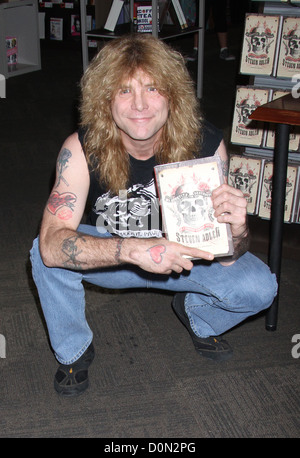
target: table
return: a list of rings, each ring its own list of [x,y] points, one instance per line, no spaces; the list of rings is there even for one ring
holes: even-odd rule
[[[288,160],[288,152],[290,125],[300,125],[300,98],[292,97],[300,94],[289,94],[256,108],[248,118],[259,121],[271,122],[276,124],[275,138],[274,157],[272,202],[271,215],[271,224],[269,254],[269,259],[268,263],[271,271],[276,274],[278,285],[278,292],[266,315],[266,329],[273,332],[277,327],[279,293],[281,266],[282,247],[286,183]]]

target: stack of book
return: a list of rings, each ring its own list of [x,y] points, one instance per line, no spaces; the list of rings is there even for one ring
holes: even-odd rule
[[[253,121],[248,118],[257,107],[290,93],[290,91],[278,90],[267,88],[263,88],[251,86],[237,86],[231,135],[231,142],[235,144],[270,149],[274,149],[275,125],[270,123],[265,123],[261,121]],[[297,153],[300,152],[300,126],[292,126],[291,129],[289,145],[289,151]]]
[[[230,157],[228,183],[243,192],[248,204],[247,209],[247,214],[256,215],[264,219],[270,219],[271,215],[272,192],[273,162],[263,158],[232,155]],[[300,166],[297,164],[290,163],[287,170],[286,191],[284,222],[296,223],[300,223]]]
[[[245,24],[240,71],[242,74],[259,75],[264,75],[285,78],[291,78],[295,73],[300,72],[300,17],[285,17],[277,15],[247,14]]]

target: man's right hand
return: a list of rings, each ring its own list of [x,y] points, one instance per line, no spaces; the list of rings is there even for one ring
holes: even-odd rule
[[[123,239],[122,246],[120,252],[120,262],[129,263],[137,265],[142,269],[152,273],[164,274],[168,275],[172,273],[172,271],[180,273],[184,270],[191,270],[193,266],[193,262],[185,256],[193,258],[198,258],[211,261],[215,258],[212,254],[195,248],[187,247],[175,242],[171,242],[163,238],[158,239]]]

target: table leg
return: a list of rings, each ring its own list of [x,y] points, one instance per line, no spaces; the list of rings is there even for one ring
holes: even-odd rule
[[[277,326],[278,307],[281,266],[282,246],[286,187],[286,183],[288,159],[288,150],[290,126],[285,124],[276,124],[274,158],[273,180],[272,197],[271,222],[269,257],[269,266],[271,271],[276,274],[278,285],[278,293],[267,313],[266,318],[266,329],[272,331],[276,330]]]

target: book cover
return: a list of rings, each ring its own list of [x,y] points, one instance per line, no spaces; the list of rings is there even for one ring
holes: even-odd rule
[[[280,42],[280,47],[277,71],[277,77],[292,77],[296,73],[300,71],[300,17],[286,17],[283,21],[283,27]]]
[[[8,36],[7,38],[6,36],[6,47],[7,63],[8,65],[12,65],[17,64],[18,60],[17,55],[18,57],[17,38],[15,37]]]
[[[243,156],[231,155],[229,163],[229,168],[228,183],[237,189],[242,191],[247,201],[247,214],[256,214],[260,188],[261,179],[261,175],[263,160],[258,158],[252,158]]]
[[[63,18],[50,18],[50,39],[52,40],[56,40],[60,41],[63,40]]]
[[[74,36],[80,36],[81,25],[80,22],[80,16],[78,15],[71,15],[71,35]]]
[[[114,31],[121,12],[124,2],[123,0],[113,0],[113,3],[109,12],[104,28],[105,29],[113,32]]]
[[[265,165],[264,170],[262,181],[262,189],[258,215],[262,218],[266,219],[270,219],[271,215],[272,197],[273,175],[273,163],[268,161]],[[284,222],[290,222],[292,215],[293,201],[295,190],[295,186],[297,175],[297,167],[289,165],[287,169],[286,189],[286,193],[284,215]]]
[[[268,102],[269,94],[269,89],[264,89],[247,86],[246,87],[238,86],[236,93],[235,106],[233,118],[231,137],[231,142],[238,144],[256,146],[261,146],[263,138],[264,128],[264,122],[251,120],[248,118],[256,108]]]
[[[267,75],[271,75],[273,70],[279,25],[279,16],[275,16],[255,14],[246,14],[245,25],[243,40],[242,53],[240,67],[240,72],[244,74]]]
[[[152,31],[152,7],[151,2],[147,3],[138,2],[134,2],[134,23],[137,29],[137,32],[142,33],[151,33]],[[159,30],[159,5],[157,5],[157,16],[158,32]]]
[[[212,191],[223,183],[223,177],[219,157],[198,159],[161,165],[154,167],[162,214],[162,218],[165,234],[168,240],[174,241],[185,245],[213,253],[216,257],[232,255],[233,251],[232,238],[229,224],[219,223],[215,218],[211,198]]]

